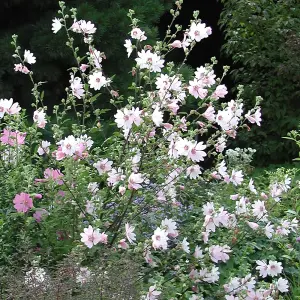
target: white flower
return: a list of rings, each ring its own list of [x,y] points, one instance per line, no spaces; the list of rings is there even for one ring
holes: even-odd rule
[[[60,21],[60,19],[56,18],[55,17],[52,21],[52,30],[55,35],[60,29],[61,29],[62,25]]]
[[[188,244],[187,238],[184,238],[181,244],[183,251],[187,253],[190,253],[189,242]]]
[[[250,191],[254,193],[255,194],[257,194],[257,190],[255,188],[254,183],[252,177],[249,182],[249,185],[248,186]]]
[[[268,270],[268,275],[272,276],[272,277],[276,276],[281,273],[283,269],[282,264],[281,262],[273,261],[270,260],[269,263],[268,268],[267,272]]]
[[[45,128],[46,122],[47,124],[46,118],[45,120],[46,115],[43,110],[42,108],[42,110],[38,110],[34,111],[33,119],[35,123],[36,123],[39,128]]]
[[[109,81],[103,76],[101,71],[97,71],[90,75],[89,74],[89,79],[88,83],[91,85],[89,86],[95,90],[99,90],[104,86],[109,85]]]
[[[259,272],[259,275],[264,278],[267,277],[268,273],[268,266],[266,262],[265,261],[261,261],[257,260],[256,263],[257,265],[256,270],[260,271]]]
[[[164,230],[158,227],[154,232],[154,233],[152,236],[152,245],[154,249],[158,249],[160,248],[164,250],[166,250],[168,246],[167,242],[169,238],[167,237],[168,233]]]
[[[34,64],[36,62],[36,58],[29,50],[25,50],[24,55],[24,62],[26,62],[30,64]]]
[[[124,46],[125,46],[128,56],[129,58],[133,50],[132,44],[130,39],[126,39],[125,42]]]
[[[81,81],[81,78],[77,77],[75,77],[75,79],[73,74],[71,74],[70,86],[72,91],[72,94],[79,99],[80,99],[84,96],[85,90],[84,92],[84,87]]]
[[[160,108],[156,107],[152,114],[152,119],[155,125],[158,127],[163,123],[163,113],[158,109]]]
[[[65,154],[71,156],[75,153],[77,144],[75,137],[72,135],[71,135],[62,140],[57,144],[61,145],[62,150],[61,151]]]
[[[265,202],[263,201],[258,200],[256,201],[252,205],[253,211],[252,209],[253,215],[257,217],[257,219],[260,219],[266,215],[267,211],[265,207]]]
[[[172,237],[176,237],[178,234],[176,222],[171,219],[169,219],[165,218],[161,223],[161,227],[167,232],[168,236]]]
[[[265,227],[265,234],[269,239],[272,238],[274,231],[273,227],[275,226],[270,224],[272,223],[268,223]]]
[[[211,30],[210,27],[206,27],[206,25],[205,23],[201,23],[195,24],[197,23],[193,22],[190,27],[190,29],[188,33],[190,38],[193,40],[197,41],[195,42],[199,42],[203,39],[206,38],[211,34]]]
[[[48,154],[49,152],[49,147],[51,144],[50,142],[46,141],[42,141],[41,146],[40,145],[37,151],[39,155]]]
[[[194,179],[198,178],[198,177],[201,173],[200,166],[198,165],[194,165],[189,167],[188,167],[186,171],[187,176],[191,177],[190,178],[190,179]]]
[[[90,34],[94,34],[96,32],[96,28],[95,28],[94,24],[89,21],[87,22],[84,20],[79,20],[81,21],[74,22],[72,26],[71,27],[72,31],[77,33]]]
[[[137,28],[133,28],[131,32],[131,36],[134,40],[135,39],[142,41],[147,39],[146,35],[145,37],[145,32],[141,30],[142,29],[135,27]]]
[[[142,52],[138,52],[138,58],[135,59],[137,63],[137,66],[139,66],[141,70],[142,69],[148,69],[152,72],[161,72],[161,68],[165,67],[164,66],[164,60],[159,57],[156,53],[151,53],[148,49],[145,53],[145,50],[140,51]]]
[[[100,176],[101,175],[109,171],[113,168],[111,167],[113,163],[114,162],[110,161],[106,158],[106,159],[101,160],[93,164],[93,165],[98,171]]]
[[[137,190],[141,188],[142,188],[141,183],[145,182],[144,181],[144,180],[141,173],[133,173],[129,176],[128,181],[128,189],[133,190]]]
[[[277,289],[282,293],[288,292],[289,288],[288,281],[286,279],[280,278],[279,278],[276,284]]]
[[[243,180],[243,176],[242,171],[238,171],[232,170],[232,172],[230,180],[235,186],[240,185]]]
[[[127,223],[126,222],[125,227],[126,236],[129,242],[129,243],[133,244],[136,239],[136,234],[134,232],[135,227],[130,225],[131,224]]]

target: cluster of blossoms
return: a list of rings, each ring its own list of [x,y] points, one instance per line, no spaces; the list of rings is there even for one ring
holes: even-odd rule
[[[37,170],[27,179],[23,192],[31,188],[39,193],[14,192],[13,207],[25,217],[32,214],[37,223],[47,222],[51,213],[52,219],[63,211],[69,211],[69,203],[73,208],[69,223],[57,235],[60,242],[72,236],[72,241],[90,248],[108,247],[121,255],[134,248],[133,253],[144,257],[148,267],[153,268],[151,284],[145,293],[144,299],[155,300],[169,292],[169,299],[182,292],[173,281],[164,287],[160,280],[167,272],[171,279],[175,273],[192,300],[200,299],[212,291],[211,284],[217,283],[223,274],[222,266],[238,257],[237,264],[243,260],[237,254],[245,238],[256,236],[264,237],[267,242],[274,237],[283,239],[297,230],[298,221],[287,217],[280,220],[272,217],[271,204],[276,203],[290,190],[291,181],[289,177],[272,182],[268,192],[261,192],[252,179],[248,180],[240,165],[226,164],[223,154],[228,138],[235,138],[238,130],[247,122],[260,126],[261,114],[258,104],[245,115],[243,102],[240,97],[221,104],[228,92],[226,87],[217,76],[210,65],[200,66],[187,81],[180,73],[180,69],[165,63],[165,49],[180,48],[188,55],[195,44],[211,34],[211,29],[196,18],[184,32],[183,40],[168,41],[162,48],[159,43],[154,47],[142,44],[148,37],[137,25],[137,21],[132,19],[131,39],[124,40],[128,58],[137,49],[132,74],[136,79],[132,87],[134,94],[122,108],[118,106],[122,98],[111,87],[111,80],[105,75],[101,64],[106,55],[93,47],[92,41],[96,28],[93,23],[73,17],[73,23],[68,29],[62,3],[62,19],[54,18],[51,30],[56,33],[64,27],[69,34],[79,34],[88,46],[87,56],[81,59],[75,55],[78,66],[73,68],[70,77],[67,99],[62,102],[64,109],[79,100],[83,103],[83,113],[76,111],[80,125],[72,124],[72,133],[64,134],[63,130],[49,122],[46,129],[53,130],[53,142],[39,139],[38,133],[43,132],[47,124],[46,109],[38,99],[33,117],[35,129],[23,134],[16,129],[4,128],[0,138],[1,146],[7,148],[19,145],[29,150],[34,138],[37,154]],[[283,277],[267,285],[265,278],[278,276],[283,270],[281,262],[263,258],[251,262],[259,273],[260,281],[251,274],[241,278],[236,276],[236,270],[231,270],[229,282],[222,287],[225,299],[273,299],[274,294],[288,292],[288,283]],[[98,122],[100,116],[93,107],[89,107],[91,94],[98,90],[108,91],[116,108],[114,118],[117,134],[108,138],[99,147],[92,134],[99,131],[101,126],[87,127],[86,118]],[[213,194],[210,200],[200,201],[201,183],[215,183],[222,188],[230,188],[237,192],[218,204],[218,197]],[[20,111],[18,104],[6,99],[0,99],[0,119],[9,118]],[[23,58],[16,49],[16,55],[21,61],[16,70],[33,76],[33,72],[24,71],[25,63],[32,64],[37,60],[32,53],[26,50]],[[236,150],[226,151],[227,160],[245,159],[244,164],[248,164],[251,154]],[[76,277],[77,284],[84,285],[92,275],[89,268],[81,268]],[[198,108],[182,116],[180,111],[188,98],[200,103]],[[218,163],[214,171],[204,169],[202,164],[208,157]],[[209,129],[217,131],[206,139]],[[44,171],[43,178],[35,178],[39,174]],[[73,41],[69,40],[72,49]]]

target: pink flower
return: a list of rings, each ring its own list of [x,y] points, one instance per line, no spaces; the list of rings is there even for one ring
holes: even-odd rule
[[[82,238],[81,237],[81,242],[83,242],[88,248],[92,248],[92,247],[100,242],[105,243],[107,242],[107,234],[106,236],[103,232],[102,235],[99,231],[99,229],[95,229],[95,231],[91,225],[89,225],[89,227],[84,229],[84,232],[80,234]]]
[[[193,161],[199,162],[200,161],[204,161],[204,157],[208,155],[202,150],[206,149],[206,145],[203,144],[203,142],[198,142],[200,143],[194,142],[191,146],[191,148],[188,154],[188,158],[189,158]]]
[[[141,188],[143,187],[140,185],[144,180],[141,173],[135,173],[137,174],[132,173],[129,178],[128,181],[128,189],[133,190],[137,190]]]
[[[125,239],[122,239],[119,241],[118,248],[127,249],[129,248],[129,246],[126,241]]]
[[[204,99],[207,95],[208,91],[207,90],[203,88],[203,84],[199,81],[196,79],[193,80],[195,81],[189,81],[189,85],[188,90],[189,88],[189,93],[195,97],[197,100],[197,98]]]
[[[173,48],[182,48],[182,44],[181,41],[177,40],[174,41],[169,45]]]
[[[38,223],[40,223],[45,216],[49,214],[48,213],[45,209],[40,209],[36,211],[33,215],[33,216]]]
[[[100,176],[101,175],[109,171],[113,168],[111,167],[113,163],[114,162],[110,161],[106,158],[106,159],[101,160],[93,164],[93,165],[98,171]]]
[[[3,144],[8,144],[11,146],[21,145],[25,143],[25,139],[26,133],[22,133],[18,131],[13,132],[6,129],[4,129],[1,137],[0,140]]]
[[[156,289],[156,285],[153,286],[152,286],[149,288],[149,292],[147,294],[146,300],[156,300],[161,293],[162,292],[157,291]]]
[[[212,122],[216,121],[215,120],[215,111],[213,106],[209,106],[206,110],[202,115],[203,117]]]
[[[46,115],[43,110],[42,108],[42,110],[38,110],[34,111],[33,119],[35,123],[36,123],[39,128],[45,128],[46,122],[47,124],[46,118],[45,120]]]
[[[80,66],[80,70],[83,72],[87,71],[85,70],[90,66],[86,64],[85,64],[81,64]]]
[[[255,231],[256,230],[260,227],[259,226],[258,224],[253,222],[249,222],[247,221],[248,226]]]
[[[25,193],[22,192],[22,193],[16,195],[13,201],[14,205],[14,208],[19,212],[26,212],[33,207],[33,201],[29,194]]]
[[[62,185],[63,183],[64,182],[60,179],[64,176],[60,171],[61,170],[56,169],[48,168],[44,171],[44,175],[45,179],[49,179],[54,180],[57,184]]]
[[[222,246],[216,245],[212,245],[214,246],[209,247],[209,252],[211,259],[213,262],[217,263],[220,261],[227,262],[225,261],[229,260],[229,256],[227,253],[233,252],[232,251],[229,246],[226,245]]]
[[[227,89],[225,85],[221,85],[217,86],[217,87],[215,91],[212,95],[212,98],[216,99],[223,98],[224,98],[227,93],[228,93]]]

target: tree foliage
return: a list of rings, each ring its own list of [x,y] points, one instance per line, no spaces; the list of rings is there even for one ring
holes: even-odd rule
[[[234,63],[233,78],[236,82],[246,85],[245,89],[247,98],[254,99],[254,95],[261,95],[264,99],[262,106],[263,122],[260,129],[256,129],[244,135],[240,141],[244,144],[256,148],[260,163],[273,163],[285,161],[295,157],[297,152],[294,144],[287,140],[282,139],[288,132],[296,127],[299,122],[300,96],[300,19],[300,2],[296,0],[221,0],[225,6],[221,15],[220,24],[224,29],[226,36],[226,42],[223,47],[223,51],[232,58]]]
[[[60,98],[64,96],[64,86],[68,83],[69,75],[65,70],[75,63],[70,56],[70,51],[65,44],[65,35],[61,31],[55,36],[51,30],[51,20],[58,7],[58,0],[35,1],[13,0],[5,0],[1,3],[0,20],[1,29],[0,34],[0,52],[2,56],[0,62],[0,92],[2,96],[8,98],[12,96],[22,105],[28,108],[31,102],[30,83],[22,74],[15,74],[13,67],[12,48],[10,44],[12,34],[17,34],[21,37],[20,42],[23,47],[34,52],[43,69],[35,65],[33,70],[40,81],[47,81],[47,87],[45,93],[45,101],[49,108],[58,103]],[[108,0],[88,0],[84,1],[72,0],[67,3],[77,7],[78,18],[90,20],[97,25],[97,31],[95,35],[95,45],[100,51],[105,53],[108,63],[103,62],[108,76],[116,74],[122,74],[123,82],[115,82],[123,93],[130,80],[130,76],[127,71],[129,67],[124,46],[124,37],[120,34],[128,31],[130,21],[127,15],[129,9],[135,10],[148,37],[149,43],[157,36],[157,24],[160,17],[171,4],[171,0],[147,0],[143,1],[123,0],[112,1]],[[79,39],[77,45],[84,44]],[[102,96],[103,102],[108,97]],[[80,53],[83,57],[86,53]]]

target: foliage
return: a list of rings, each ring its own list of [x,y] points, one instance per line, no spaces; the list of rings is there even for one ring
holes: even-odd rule
[[[252,99],[255,94],[263,97],[262,112],[264,119],[262,126],[240,136],[239,140],[241,146],[249,146],[257,150],[257,163],[263,165],[286,162],[296,155],[296,145],[290,141],[282,139],[288,132],[296,127],[299,122],[300,74],[299,46],[300,42],[300,3],[296,0],[281,0],[277,1],[269,0],[223,0],[224,8],[220,20],[220,25],[225,30],[226,42],[223,47],[224,53],[232,58],[234,64],[232,73],[235,83],[245,84],[245,99]],[[251,101],[247,101],[247,105],[251,105]]]

